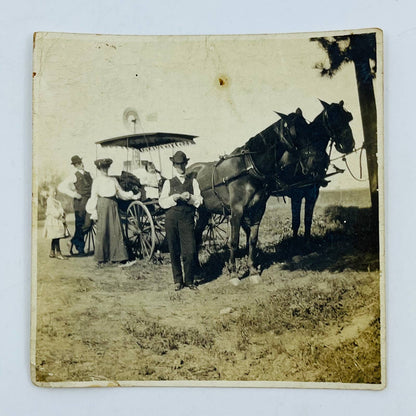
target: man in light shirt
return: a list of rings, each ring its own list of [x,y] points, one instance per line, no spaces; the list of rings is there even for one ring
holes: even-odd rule
[[[86,217],[86,204],[91,195],[92,178],[89,172],[86,172],[81,158],[77,154],[71,158],[71,163],[74,167],[74,173],[58,185],[58,191],[72,197],[74,201],[75,225],[75,232],[73,237],[71,240],[71,255],[72,253],[72,247],[74,245],[80,256],[85,255],[84,248],[85,245],[84,238],[85,233],[83,229]]]
[[[181,290],[184,286],[195,290],[194,280],[196,253],[196,247],[194,231],[194,224],[195,210],[202,204],[202,198],[198,182],[185,174],[186,167],[189,160],[183,151],[178,151],[170,159],[176,172],[174,177],[164,183],[159,200],[159,203],[162,208],[167,210],[165,224],[166,233],[171,260],[173,277],[176,291]],[[181,256],[183,264],[183,273],[182,271]]]

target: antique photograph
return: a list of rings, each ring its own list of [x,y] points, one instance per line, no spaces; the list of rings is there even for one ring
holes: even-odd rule
[[[380,390],[386,386],[383,141],[383,33],[379,28],[343,31],[261,35],[127,36],[36,32],[33,38],[33,112],[31,373],[33,384],[45,387],[138,386],[294,387]]]

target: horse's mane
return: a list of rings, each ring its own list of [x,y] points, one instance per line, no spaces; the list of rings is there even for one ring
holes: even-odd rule
[[[276,137],[276,133],[275,126],[282,120],[278,120],[278,121],[274,123],[268,127],[264,130],[252,137],[247,141],[244,147],[250,151],[254,150],[258,151],[259,147],[262,149],[266,150],[266,144],[271,144],[275,141]]]

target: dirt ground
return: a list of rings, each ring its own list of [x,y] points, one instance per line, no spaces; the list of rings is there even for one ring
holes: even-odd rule
[[[168,254],[164,253],[158,264],[141,261],[128,268],[112,266],[97,269],[93,256],[63,260],[49,259],[49,242],[40,236],[43,223],[39,222],[36,307],[36,333],[34,379],[36,383],[71,381],[147,381],[154,380],[301,381],[381,384],[380,333],[380,277],[378,251],[373,237],[368,232],[368,209],[355,207],[317,206],[312,229],[313,240],[308,244],[290,239],[290,206],[274,199],[268,207],[260,229],[258,262],[261,266],[261,277],[256,281],[245,276],[238,286],[232,286],[226,265],[227,249],[212,254],[206,251],[200,255],[205,267],[197,291],[185,290],[174,292]],[[240,273],[243,277],[246,266],[244,256],[238,263]],[[67,254],[66,240],[61,240],[62,251]]]

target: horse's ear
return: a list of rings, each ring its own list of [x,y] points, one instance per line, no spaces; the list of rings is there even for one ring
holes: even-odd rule
[[[281,118],[281,119],[286,120],[287,116],[287,115],[284,114],[276,111],[274,112],[279,115]]]
[[[327,109],[330,105],[324,101],[320,99],[319,100],[325,109]]]
[[[344,102],[342,99],[339,103],[339,104],[342,108],[344,104]]]
[[[302,115],[302,110],[299,108],[296,109],[296,114],[302,116],[303,114]]]

